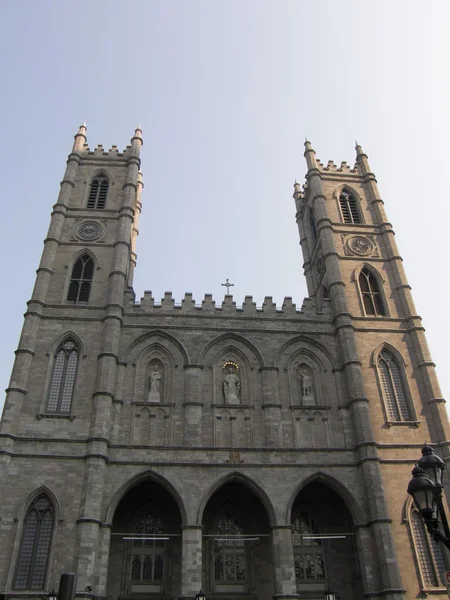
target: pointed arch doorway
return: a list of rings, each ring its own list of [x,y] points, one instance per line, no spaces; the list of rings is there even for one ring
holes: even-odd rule
[[[180,596],[181,592],[181,516],[177,503],[168,491],[158,482],[146,479],[130,489],[119,503],[114,513],[113,524],[111,532],[110,558],[108,569],[107,597],[121,600],[137,598],[152,598],[156,600],[163,600]]]
[[[271,529],[267,513],[261,501],[253,491],[240,481],[231,481],[218,489],[211,497],[205,507],[203,515],[203,579],[208,599],[221,598],[225,600],[246,597],[264,600],[272,598],[274,591],[273,577]]]
[[[313,481],[301,490],[296,497],[291,510],[292,538],[297,591],[301,598],[323,600],[325,591],[332,590],[339,597],[348,600],[359,600],[363,597],[362,581],[359,568],[355,535],[352,516],[346,504],[336,492],[323,482]]]

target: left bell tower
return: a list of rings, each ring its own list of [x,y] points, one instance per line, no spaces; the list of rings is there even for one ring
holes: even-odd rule
[[[38,393],[29,389],[31,380],[35,391],[37,385],[46,386],[45,381],[40,382],[34,368],[39,368],[35,359],[37,343],[45,339],[50,344],[46,353],[51,353],[52,340],[75,328],[74,323],[101,322],[103,343],[107,338],[106,333],[110,328],[108,318],[120,319],[123,310],[124,292],[132,286],[134,268],[136,263],[136,240],[138,233],[138,220],[141,209],[140,195],[143,184],[140,169],[140,150],[143,142],[140,125],[136,130],[129,145],[122,152],[115,146],[106,152],[100,144],[93,151],[88,147],[86,135],[87,128],[84,122],[76,133],[56,204],[54,204],[49,227],[31,298],[28,305],[11,378],[6,397],[1,433],[16,434],[24,398],[36,405],[33,409],[34,414],[43,412]]]

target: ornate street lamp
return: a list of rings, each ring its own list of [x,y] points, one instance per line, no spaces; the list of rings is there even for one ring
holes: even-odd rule
[[[328,592],[325,592],[325,596],[324,599],[327,600],[337,600],[337,595],[330,591],[326,591]]]
[[[206,597],[204,593],[200,590],[196,595],[196,600],[206,600]]]
[[[58,594],[56,593],[54,587],[52,591],[52,592],[47,595],[47,600],[58,600]]]
[[[439,457],[435,455],[431,446],[425,444],[422,450],[422,457],[416,465],[412,472],[413,477],[408,484],[407,492],[413,497],[414,504],[425,522],[428,531],[432,536],[435,541],[442,542],[446,547],[450,549],[450,532],[443,505],[442,494],[442,478],[445,467],[444,461]],[[444,530],[444,535],[439,529],[439,522],[441,522]]]

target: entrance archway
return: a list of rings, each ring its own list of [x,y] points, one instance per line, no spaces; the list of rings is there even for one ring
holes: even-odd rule
[[[181,596],[181,515],[177,504],[168,491],[157,482],[147,479],[135,485],[120,501],[114,513],[111,533],[110,556],[108,572],[107,597],[121,600],[151,596],[156,600]]]
[[[291,515],[293,550],[297,590],[301,597],[323,600],[325,590],[330,589],[340,598],[351,600],[360,600],[363,594],[362,584],[357,557],[356,541],[351,514],[345,503],[336,492],[322,482],[312,482],[299,492],[293,504]]]
[[[225,484],[214,493],[206,504],[203,514],[203,579],[208,598],[234,598],[244,595],[264,600],[272,598],[274,592],[271,529],[267,513],[262,503],[255,493],[239,481],[232,481]]]

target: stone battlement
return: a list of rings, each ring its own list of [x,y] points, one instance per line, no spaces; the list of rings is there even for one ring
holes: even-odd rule
[[[329,160],[325,166],[318,158],[317,161],[318,168],[322,171],[327,171],[342,172],[347,174],[351,173],[360,174],[357,162],[353,168],[349,165],[348,165],[346,161],[342,161],[340,165],[335,164],[333,160]]]
[[[139,303],[135,301],[133,292],[129,291],[125,293],[128,300],[127,306],[140,311],[157,311],[163,313],[171,312],[194,313],[200,312],[217,315],[268,316],[278,316],[293,317],[308,314],[329,313],[329,301],[325,300],[324,305],[321,309],[317,308],[312,298],[305,298],[300,310],[293,301],[291,297],[285,297],[281,307],[277,307],[270,295],[265,297],[262,306],[258,306],[251,296],[246,296],[242,305],[238,307],[232,295],[225,295],[221,304],[217,304],[211,294],[205,294],[201,304],[197,304],[191,293],[186,293],[180,304],[176,303],[171,292],[166,292],[160,302],[156,301],[151,291],[145,291]]]
[[[130,145],[127,145],[123,151],[119,151],[118,147],[114,144],[107,152],[104,148],[102,144],[98,144],[96,148],[92,151],[86,142],[83,146],[83,155],[87,155],[90,157],[99,157],[103,158],[107,156],[107,157],[112,159],[121,158],[128,158],[132,154]]]

